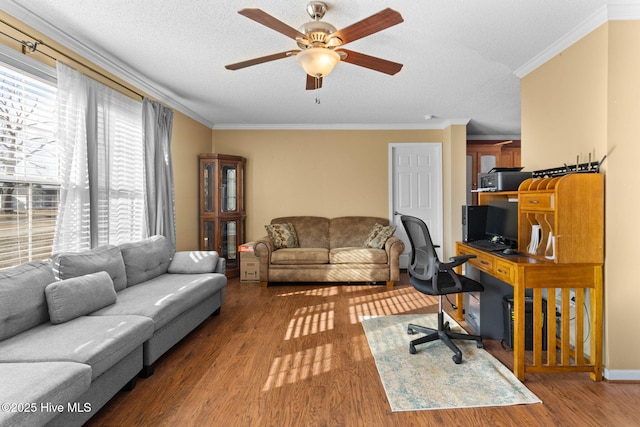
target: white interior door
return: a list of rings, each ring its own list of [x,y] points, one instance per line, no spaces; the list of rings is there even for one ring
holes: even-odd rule
[[[410,244],[400,219],[400,215],[410,215],[420,218],[427,224],[434,244],[441,246],[443,241],[442,200],[442,148],[441,143],[391,143],[389,147],[390,211],[390,222],[397,227],[395,234],[405,242],[405,251],[400,258],[400,268],[407,268],[409,262]],[[438,255],[442,260],[442,248],[438,248]]]

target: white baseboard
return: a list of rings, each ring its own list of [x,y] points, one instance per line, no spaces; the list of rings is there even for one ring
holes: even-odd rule
[[[605,368],[603,374],[604,378],[611,381],[640,381],[640,370],[611,370]]]

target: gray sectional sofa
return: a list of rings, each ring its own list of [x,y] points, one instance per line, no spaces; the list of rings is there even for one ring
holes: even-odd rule
[[[173,252],[162,235],[137,242],[105,246],[81,253],[62,253],[53,256],[50,263],[33,262],[0,272],[0,413],[0,426],[82,425],[120,390],[133,387],[138,374],[151,375],[155,361],[209,316],[218,314],[225,298],[225,261],[214,252]]]

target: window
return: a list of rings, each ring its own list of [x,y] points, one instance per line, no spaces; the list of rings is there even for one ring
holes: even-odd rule
[[[20,71],[0,65],[0,270],[29,261],[45,259],[50,257],[59,203],[59,167],[57,147],[54,136],[55,124],[54,116],[56,87],[50,83]]]

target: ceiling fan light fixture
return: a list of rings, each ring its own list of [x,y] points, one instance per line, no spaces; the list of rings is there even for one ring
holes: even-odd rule
[[[340,55],[331,49],[323,48],[311,48],[300,51],[296,56],[296,59],[308,75],[316,77],[325,77],[331,73],[335,66],[340,60]]]

